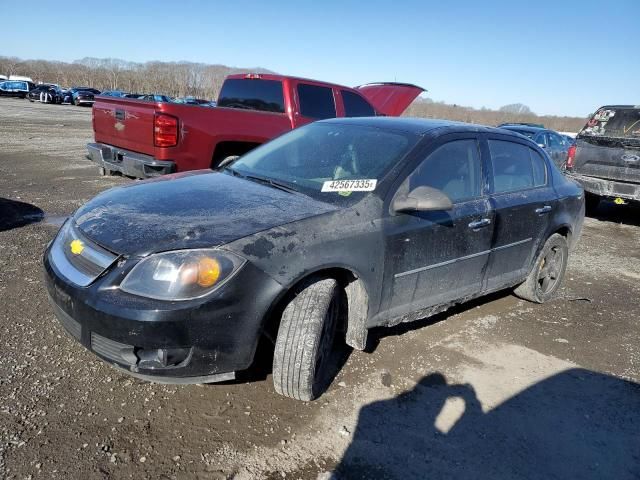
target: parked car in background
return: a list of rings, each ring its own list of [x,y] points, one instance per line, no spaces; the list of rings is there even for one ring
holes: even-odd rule
[[[513,123],[511,124],[503,124],[499,127],[508,130],[521,134],[531,139],[547,152],[557,167],[561,168],[564,164],[567,158],[568,151],[571,144],[564,136],[552,130],[539,126],[536,124]]]
[[[158,94],[143,94],[136,97],[140,100],[156,102],[172,102],[172,98],[166,95]]]
[[[0,96],[24,98],[28,95],[29,91],[36,86],[32,83],[27,81],[11,80],[8,80],[0,82]]]
[[[191,96],[186,96],[188,97],[174,98],[173,101],[174,103],[203,106],[212,107],[216,107],[216,102],[208,100],[196,98]]]
[[[93,110],[94,142],[87,145],[89,158],[100,167],[102,173],[118,172],[133,177],[148,177],[196,169],[215,168],[228,159],[234,158],[283,133],[319,119],[338,117],[389,115],[399,115],[424,89],[413,85],[390,83],[380,83],[361,86],[355,89],[313,80],[269,74],[239,74],[227,77],[223,85],[215,108],[195,108],[191,105],[168,102],[154,102],[122,98],[98,97]]]
[[[52,84],[40,84],[29,91],[27,98],[32,102],[36,102],[60,104],[63,103],[65,95],[62,89],[58,85]]]
[[[99,95],[101,93],[100,90],[88,87],[73,87],[67,91],[67,101],[77,106],[84,105],[93,105],[95,99],[95,95]]]
[[[587,206],[590,211],[595,210],[602,198],[612,198],[619,204],[629,201],[640,201],[640,106],[626,105],[611,105],[599,108],[582,130],[578,133],[575,146],[570,150],[565,167],[567,175],[579,182],[587,193]]]
[[[315,122],[286,134],[242,156],[222,171],[178,173],[169,181],[152,181],[108,190],[84,205],[67,221],[44,254],[45,282],[59,320],[72,336],[105,361],[124,372],[147,380],[172,383],[203,383],[233,379],[236,372],[251,367],[261,335],[275,339],[272,379],[277,393],[300,400],[312,400],[321,394],[335,373],[334,340],[364,350],[369,329],[421,319],[478,296],[510,287],[522,298],[541,304],[553,298],[563,281],[570,249],[579,237],[584,217],[583,190],[565,177],[534,142],[506,130],[447,121],[388,118],[342,119]]]
[[[107,90],[100,92],[100,95],[105,96],[107,96],[121,98],[125,97],[127,94],[126,92],[119,90]]]

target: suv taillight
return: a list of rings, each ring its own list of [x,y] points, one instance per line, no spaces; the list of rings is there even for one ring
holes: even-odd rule
[[[165,114],[155,114],[154,119],[154,145],[157,147],[172,147],[177,145],[178,139],[178,118]]]
[[[571,170],[573,168],[574,164],[576,149],[576,145],[571,145],[568,150],[567,156],[566,165],[565,164],[567,170]]]

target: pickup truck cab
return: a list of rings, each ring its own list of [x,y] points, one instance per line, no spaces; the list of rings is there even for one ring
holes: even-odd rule
[[[586,193],[587,211],[595,211],[602,198],[613,198],[618,205],[631,201],[640,202],[640,106],[622,105],[601,106],[576,137],[576,144],[570,148],[565,166],[566,174],[582,185]]]
[[[88,157],[100,167],[103,174],[118,172],[131,177],[146,178],[177,172],[218,167],[225,159],[241,155],[281,134],[316,120],[338,117],[355,117],[385,115],[399,116],[424,89],[413,85],[393,83],[378,83],[352,88],[306,79],[270,74],[239,74],[226,77],[215,108],[184,104],[98,96],[93,107],[93,125],[95,142],[87,144]]]

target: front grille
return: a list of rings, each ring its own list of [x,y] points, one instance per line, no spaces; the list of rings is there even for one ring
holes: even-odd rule
[[[104,337],[95,333],[91,333],[91,349],[98,354],[108,359],[122,364],[131,365],[135,365],[137,362],[137,358],[134,352],[134,346],[114,341]]]
[[[103,248],[83,235],[73,224],[73,220],[69,220],[63,227],[54,241],[50,253],[50,261],[66,279],[79,286],[87,286],[100,275],[117,259],[116,255]]]

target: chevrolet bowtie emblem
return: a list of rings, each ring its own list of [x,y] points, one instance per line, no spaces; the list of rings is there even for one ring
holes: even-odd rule
[[[70,249],[72,253],[76,255],[80,255],[84,249],[84,245],[82,241],[78,239],[74,239],[70,244]]]

